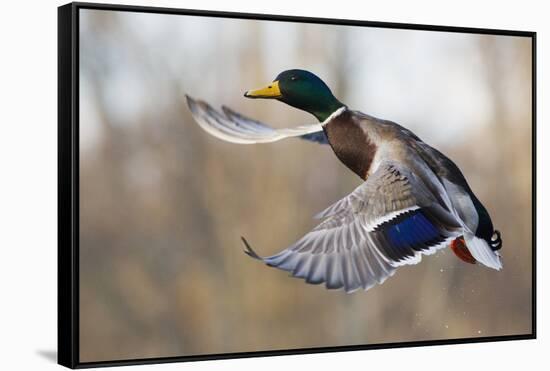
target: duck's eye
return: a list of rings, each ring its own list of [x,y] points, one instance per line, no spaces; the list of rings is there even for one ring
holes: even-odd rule
[[[291,79],[292,81],[296,81],[298,78],[296,76],[292,76]]]

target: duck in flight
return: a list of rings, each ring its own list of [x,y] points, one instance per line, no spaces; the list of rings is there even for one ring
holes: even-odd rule
[[[329,289],[344,289],[347,293],[360,289],[367,290],[377,284],[381,284],[401,266],[420,263],[422,255],[432,254],[448,246],[460,260],[472,264],[480,263],[496,270],[503,268],[498,250],[503,246],[500,233],[494,229],[489,213],[473,192],[457,165],[440,152],[425,143],[409,130],[393,122],[373,117],[351,109],[334,97],[329,87],[318,77],[309,71],[294,69],[281,72],[273,82],[263,88],[245,92],[244,97],[258,99],[274,99],[312,114],[320,123],[284,129],[276,129],[240,114],[225,106],[220,113],[205,102],[187,97],[187,103],[196,122],[208,133],[225,141],[241,144],[267,143],[294,137],[329,145],[339,160],[364,181],[354,191],[315,216],[321,223],[292,245],[279,253],[268,257],[260,257],[243,237],[246,254],[271,266],[287,271],[311,284],[324,284]]]

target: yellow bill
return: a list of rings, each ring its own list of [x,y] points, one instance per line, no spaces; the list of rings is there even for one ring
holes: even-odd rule
[[[250,90],[245,92],[244,96],[250,98],[259,98],[274,99],[282,97],[282,95],[279,86],[279,81],[274,81],[266,87],[254,90]]]

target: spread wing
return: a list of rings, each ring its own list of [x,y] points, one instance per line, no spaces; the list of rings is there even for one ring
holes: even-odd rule
[[[186,96],[188,105],[195,120],[202,129],[221,140],[241,144],[267,143],[276,141],[290,137],[296,137],[323,144],[328,144],[328,141],[322,129],[321,124],[308,125],[291,128],[281,129],[275,129],[258,121],[248,118],[224,106],[222,108],[222,112],[213,109],[208,103]]]
[[[349,195],[315,216],[323,220],[319,225],[291,246],[276,255],[262,258],[255,253],[244,239],[247,254],[263,261],[268,265],[290,272],[294,277],[303,278],[307,283],[317,284],[324,283],[329,290],[343,288],[347,293],[361,288],[367,290],[377,283],[382,284],[399,266],[419,263],[422,254],[430,254],[445,246],[454,238],[460,235],[460,224],[450,212],[440,202],[414,173],[405,167],[395,163],[387,162],[380,165],[377,171]]]

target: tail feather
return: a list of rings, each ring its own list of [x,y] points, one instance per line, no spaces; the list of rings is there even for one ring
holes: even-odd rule
[[[479,262],[490,268],[497,270],[502,270],[502,264],[500,255],[497,251],[493,251],[490,245],[484,240],[469,233],[465,235],[466,245],[472,256]]]

